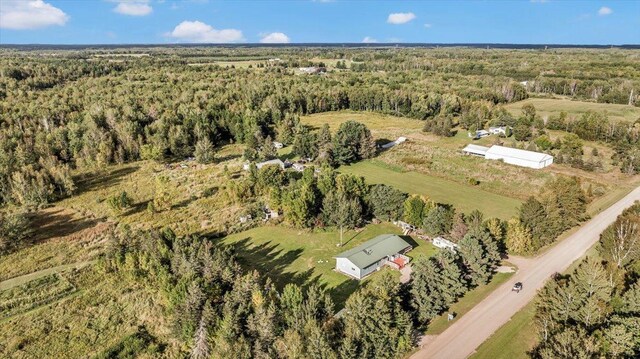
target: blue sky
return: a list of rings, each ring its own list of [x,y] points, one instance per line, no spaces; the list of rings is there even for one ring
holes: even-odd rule
[[[390,1],[304,0],[275,1],[169,0],[0,0],[0,44],[38,43],[46,44],[173,43],[243,43],[274,42],[306,43],[313,42],[346,42],[509,43],[560,44],[640,44],[640,1],[505,0],[501,1]]]

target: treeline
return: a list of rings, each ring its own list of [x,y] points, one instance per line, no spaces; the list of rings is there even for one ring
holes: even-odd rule
[[[640,257],[640,205],[637,203],[622,213],[601,235],[597,256],[587,258],[569,275],[558,275],[546,285],[539,295],[536,310],[536,323],[540,341],[531,353],[533,358],[638,358],[640,353],[640,287],[638,266]]]
[[[519,215],[508,222],[506,236],[506,245],[510,252],[522,254],[533,253],[544,246],[553,243],[561,233],[575,226],[588,217],[586,211],[589,198],[583,189],[580,180],[574,177],[558,177],[545,185],[537,197],[531,196],[519,207]]]
[[[212,241],[196,237],[178,237],[169,229],[144,231],[119,228],[110,235],[107,253],[101,265],[106,275],[119,275],[125,280],[135,281],[159,293],[166,308],[168,322],[172,329],[170,337],[179,342],[178,350],[195,358],[224,357],[232,358],[265,357],[288,358],[395,358],[407,353],[416,344],[418,328],[424,328],[432,318],[442,313],[470,288],[488,281],[499,258],[497,247],[486,225],[482,224],[466,235],[458,253],[443,250],[433,258],[416,261],[412,283],[400,284],[391,273],[382,273],[352,294],[344,304],[344,310],[337,314],[329,292],[316,284],[303,285],[289,284],[280,289],[256,272],[245,272],[235,260],[233,248],[216,246]],[[493,255],[478,257],[475,244],[485,246]],[[159,344],[154,350],[165,347]]]

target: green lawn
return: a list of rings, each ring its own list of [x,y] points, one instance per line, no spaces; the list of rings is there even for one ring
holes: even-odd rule
[[[388,223],[376,225],[372,224],[367,226],[359,232],[353,231],[345,232],[344,236],[345,246],[337,247],[339,243],[339,232],[332,230],[323,231],[319,230],[312,231],[292,229],[282,226],[271,226],[259,227],[225,237],[223,243],[235,247],[241,263],[249,267],[254,268],[269,276],[279,285],[283,285],[287,283],[308,284],[316,282],[330,290],[337,303],[341,305],[344,301],[361,283],[333,270],[335,266],[334,256],[342,252],[352,248],[378,235],[388,233],[401,234],[401,229]],[[407,254],[413,258],[432,255],[437,250],[434,246],[419,239],[415,240],[405,237],[415,248]]]
[[[482,211],[488,217],[497,217],[506,220],[517,214],[517,209],[521,202],[516,199],[488,192],[469,186],[462,185],[458,183],[416,172],[404,172],[399,169],[391,167],[377,161],[364,161],[350,166],[340,167],[341,172],[348,173],[365,177],[368,183],[383,183],[409,193],[425,195],[437,202],[451,204],[461,211],[468,213],[475,209]]]
[[[535,345],[537,337],[536,331],[534,326],[535,302],[532,301],[515,315],[513,317],[477,349],[476,353],[471,356],[472,359],[524,359],[528,358],[527,352]]]
[[[634,121],[640,118],[640,108],[628,105],[597,103],[591,102],[575,101],[567,99],[549,99],[532,98],[509,104],[504,107],[514,115],[521,115],[521,109],[524,105],[531,104],[535,106],[536,112],[543,116],[556,115],[563,111],[570,115],[579,116],[588,111],[593,111],[600,112],[607,111],[609,118],[614,120],[625,121]]]
[[[452,324],[456,321],[448,322],[448,313],[455,313],[457,318],[459,318],[468,312],[497,288],[509,279],[514,273],[496,273],[489,284],[479,286],[467,293],[457,303],[453,304],[447,312],[433,319],[429,325],[425,335],[436,335],[441,333],[448,328],[450,324]]]

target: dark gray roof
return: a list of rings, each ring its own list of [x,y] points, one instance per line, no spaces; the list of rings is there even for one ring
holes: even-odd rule
[[[386,257],[400,252],[411,246],[397,235],[389,234],[382,234],[354,248],[337,255],[335,258],[347,258],[358,267],[362,269]]]

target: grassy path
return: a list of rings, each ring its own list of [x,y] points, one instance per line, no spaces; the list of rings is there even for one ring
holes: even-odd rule
[[[5,290],[27,283],[31,281],[51,274],[65,271],[74,268],[81,268],[88,265],[92,264],[96,262],[96,259],[91,261],[87,261],[68,264],[52,267],[16,277],[0,282],[0,291]]]

